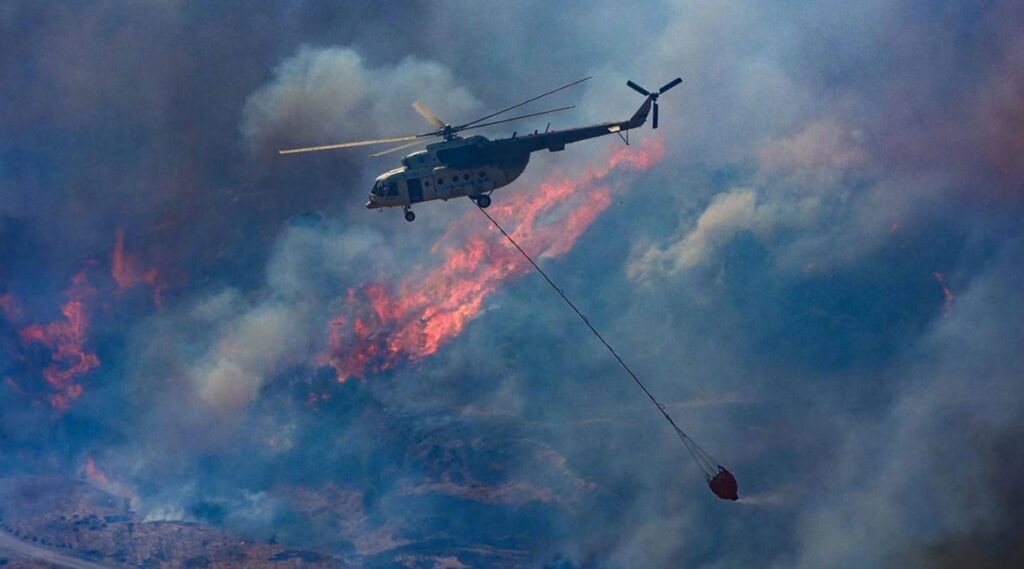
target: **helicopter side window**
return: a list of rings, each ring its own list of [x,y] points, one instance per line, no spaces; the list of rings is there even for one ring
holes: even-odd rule
[[[387,185],[387,191],[386,195],[389,197],[393,197],[398,195],[398,190],[396,182],[389,182]]]
[[[437,180],[437,184],[439,185],[443,185],[444,183],[444,178],[438,178]]]

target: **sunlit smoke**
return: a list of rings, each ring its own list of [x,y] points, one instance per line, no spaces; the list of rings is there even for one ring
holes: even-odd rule
[[[87,284],[85,270],[74,276],[71,286],[64,292],[68,300],[60,307],[65,320],[42,325],[30,325],[19,331],[22,342],[42,344],[50,351],[50,363],[42,371],[42,377],[54,392],[49,397],[50,404],[60,412],[68,409],[72,401],[81,396],[83,387],[76,380],[100,365],[100,361],[96,355],[85,350],[84,346],[87,336],[90,309],[89,304],[96,291]]]
[[[435,353],[444,343],[457,336],[480,311],[486,298],[503,283],[527,272],[529,265],[491,226],[484,232],[480,214],[471,210],[451,227],[433,247],[432,252],[441,259],[434,266],[421,266],[395,287],[373,283],[348,290],[340,313],[331,322],[329,348],[318,360],[335,368],[339,382],[352,376],[363,377],[366,373],[387,370],[404,361],[414,361]],[[665,149],[660,139],[653,139],[641,145],[616,148],[603,163],[574,179],[554,174],[533,189],[520,188],[507,192],[489,211],[523,248],[540,258],[562,256],[570,250],[581,235],[612,202],[612,193],[623,181],[608,176],[616,171],[636,171],[648,168],[662,158]]]
[[[782,506],[786,501],[786,497],[782,491],[778,492],[764,493],[746,496],[742,496],[735,502],[738,504],[753,506],[767,507]]]
[[[116,232],[115,244],[111,256],[111,275],[117,286],[118,294],[141,284],[146,284],[150,286],[153,292],[153,299],[156,306],[161,306],[162,296],[162,287],[158,273],[155,268],[144,270],[140,268],[138,260],[125,252],[125,238],[123,229],[118,228]]]

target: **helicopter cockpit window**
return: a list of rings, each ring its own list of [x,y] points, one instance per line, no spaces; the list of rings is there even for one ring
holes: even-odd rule
[[[384,189],[384,182],[377,182],[374,186],[371,191],[372,194],[378,196],[383,196],[385,192]]]
[[[389,182],[387,185],[387,191],[386,195],[389,197],[393,197],[398,195],[398,190],[396,182]]]

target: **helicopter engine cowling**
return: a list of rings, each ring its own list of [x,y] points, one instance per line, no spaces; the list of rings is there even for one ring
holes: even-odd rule
[[[471,139],[460,139],[429,145],[426,150],[408,155],[402,161],[403,166],[379,176],[368,197],[367,208],[372,209],[401,206],[408,207],[420,202],[486,194],[511,183],[522,174],[528,164],[530,155],[524,152],[509,152],[503,148],[490,145],[488,140],[481,136]]]

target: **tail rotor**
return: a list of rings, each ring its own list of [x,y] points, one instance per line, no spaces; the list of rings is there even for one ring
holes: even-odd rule
[[[628,86],[646,97],[650,98],[653,104],[652,128],[657,129],[659,120],[659,114],[658,97],[662,94],[681,83],[682,79],[677,77],[665,85],[655,92],[651,92],[630,80],[626,82]]]

